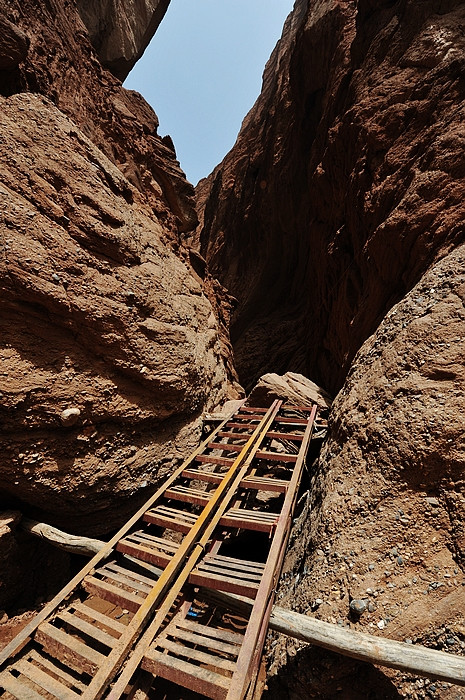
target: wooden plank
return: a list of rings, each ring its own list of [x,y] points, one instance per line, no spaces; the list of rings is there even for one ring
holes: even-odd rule
[[[219,576],[232,577],[233,580],[238,579],[245,581],[256,582],[260,581],[262,572],[259,573],[255,572],[247,572],[241,569],[235,570],[222,565],[219,561],[218,563],[211,561],[202,561],[194,571],[201,572],[209,572]]]
[[[83,588],[90,593],[98,596],[103,599],[118,605],[132,612],[137,612],[141,605],[145,601],[143,597],[136,595],[91,576],[87,576],[82,583]]]
[[[303,439],[303,434],[287,433],[282,433],[274,431],[267,432],[267,438],[279,440],[300,441],[300,443]]]
[[[218,433],[218,437],[225,437],[235,439],[243,439],[243,440],[247,438],[247,434],[229,431],[221,431]]]
[[[229,654],[234,656],[238,656],[239,648],[235,645],[233,645],[215,638],[207,637],[203,634],[199,634],[180,627],[176,623],[176,629],[170,629],[169,636],[204,647],[223,653]]]
[[[31,680],[38,686],[51,694],[59,700],[78,700],[80,695],[64,685],[36,666],[23,659],[20,659],[14,663],[14,668]]]
[[[252,428],[253,430],[256,426],[251,423],[242,423],[234,421],[230,421],[228,422],[227,422],[225,427],[229,428],[228,429],[232,428],[241,429],[247,429],[251,434]],[[212,436],[213,435],[210,435],[210,440]],[[246,435],[245,432],[244,435]]]
[[[115,637],[112,636],[88,622],[66,610],[59,613],[55,618],[61,620],[75,629],[103,644],[111,649],[115,642]]]
[[[241,483],[241,487],[262,491],[285,493],[289,485],[289,481],[270,478],[262,477],[247,476]]]
[[[166,650],[175,654],[179,657],[185,657],[216,668],[232,672],[235,666],[235,660],[234,662],[219,656],[200,651],[177,643],[172,640],[164,639],[158,646]]]
[[[159,652],[155,650],[149,649],[145,655],[142,662],[142,668],[154,674],[162,677],[184,687],[202,694],[212,700],[223,700],[226,696],[229,679],[219,674],[201,667],[194,665],[182,660]]]
[[[182,476],[189,479],[207,482],[217,484],[221,483],[223,476],[222,474],[192,469],[188,469],[183,472]]]
[[[135,592],[139,592],[145,596],[153,587],[153,582],[150,586],[144,583],[140,583],[123,575],[106,568],[107,567],[101,567],[94,572],[105,579],[103,580],[109,580],[110,583],[114,582],[122,584],[122,585],[131,589]]]
[[[205,506],[208,502],[212,494],[211,494],[179,485],[167,490],[166,494],[166,498],[201,506]]]
[[[239,452],[243,449],[243,445],[239,445],[233,444],[212,442],[207,445],[208,449],[212,449],[220,450],[228,452]]]
[[[166,507],[158,507],[148,511],[144,515],[144,520],[149,523],[184,533],[189,533],[197,520],[197,516],[172,508]]]
[[[275,453],[267,451],[257,451],[256,456],[257,459],[263,459],[269,461],[276,461],[288,463],[289,462],[297,462],[297,454],[281,453]]]
[[[47,658],[43,657],[37,650],[31,649],[27,654],[26,658],[35,662],[45,669],[49,675],[52,674],[56,676],[71,688],[75,688],[81,692],[86,688],[85,684],[80,680],[61,668],[60,666],[56,665]]]
[[[102,625],[106,627],[119,636],[125,631],[126,626],[117,620],[105,615],[85,604],[85,603],[76,603],[72,605],[75,610],[87,616]]]
[[[0,676],[0,687],[1,687],[13,696],[19,700],[43,700],[43,696],[38,693],[7,672],[3,672]]]
[[[239,414],[245,413],[260,414],[258,413],[265,414],[269,409],[265,407],[255,407],[243,406],[239,408]]]
[[[113,562],[105,563],[105,568],[122,574],[128,578],[147,585],[151,588],[158,579],[158,576],[150,577],[141,574],[121,566]],[[173,551],[176,551],[176,547],[173,547]]]
[[[278,423],[282,423],[286,424],[293,425],[304,428],[307,426],[307,419],[303,418],[300,418],[282,417],[281,416],[276,418],[275,422]]]
[[[176,627],[192,631],[198,633],[204,637],[222,640],[234,645],[237,645],[238,649],[242,643],[244,638],[242,634],[212,627],[184,618],[175,620]]]
[[[161,551],[151,547],[129,541],[128,538],[124,538],[117,546],[117,551],[130,555],[142,561],[158,565],[163,568],[167,566],[173,555],[173,554]]]
[[[208,589],[212,589],[236,594],[249,597],[254,600],[257,593],[259,582],[246,581],[246,580],[233,578],[203,569],[199,570],[195,569],[189,576],[189,581],[192,585],[201,586]]]
[[[34,639],[51,655],[75,670],[82,671],[93,675],[103,663],[106,657],[92,648],[63,631],[54,627],[47,622],[43,622],[38,628]]]
[[[249,573],[254,573],[260,576],[263,572],[265,564],[258,562],[247,560],[229,558],[218,554],[207,554],[199,564],[200,567],[204,563],[214,563],[222,567],[236,571],[241,571]]]
[[[214,464],[224,466],[230,467],[234,463],[234,459],[230,458],[218,457],[210,455],[198,455],[195,460],[201,463],[211,464],[214,465]]]
[[[149,534],[144,531],[137,531],[126,536],[126,539],[148,546],[154,547],[173,555],[179,547],[179,544],[167,539]]]

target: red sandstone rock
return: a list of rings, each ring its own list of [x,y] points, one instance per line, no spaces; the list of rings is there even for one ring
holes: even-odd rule
[[[100,63],[75,8],[59,2],[0,0],[4,18],[30,39],[29,49],[14,70],[0,71],[0,197],[2,201],[0,220],[1,365],[0,388],[0,502],[68,531],[99,536],[117,527],[153,490],[155,484],[187,455],[198,442],[202,412],[239,395],[227,333],[228,313],[220,285],[213,281],[205,269],[200,277],[181,239],[197,222],[190,185],[185,179],[169,141],[157,135],[157,116],[137,93],[128,92]],[[0,608],[6,601],[0,586]]]
[[[145,0],[141,2],[137,0],[77,0],[77,6],[83,21],[89,32],[91,41],[98,54],[102,64],[110,70],[119,79],[124,80],[149,43],[164,16],[171,0]]]
[[[245,120],[235,147],[197,191],[204,208],[200,250],[219,279],[239,301],[231,329],[240,375],[247,387],[264,371],[300,371],[338,394],[333,405],[327,446],[313,482],[312,507],[304,510],[293,534],[286,567],[294,576],[280,587],[280,602],[330,621],[461,653],[464,598],[464,518],[463,481],[465,454],[463,435],[465,360],[463,222],[465,215],[463,127],[465,88],[464,4],[456,1],[350,2],[321,0],[297,3],[265,72],[263,93]],[[269,655],[276,678],[270,685],[270,697],[337,697],[342,688],[347,697],[430,697],[429,686],[395,672],[372,670],[298,649],[296,644],[280,641]],[[369,598],[376,607],[357,622],[349,617],[350,598]],[[440,698],[461,698],[461,689],[438,686],[434,692]]]

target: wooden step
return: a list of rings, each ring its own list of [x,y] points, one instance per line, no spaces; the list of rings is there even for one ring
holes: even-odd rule
[[[282,440],[297,441],[301,442],[303,439],[303,434],[287,433],[283,433],[272,431],[266,433],[266,437],[271,439]]]
[[[201,666],[190,663],[175,656],[171,656],[160,651],[150,648],[144,657],[142,663],[142,669],[150,672],[155,676],[159,676],[214,700],[225,700],[229,686],[229,678]]]
[[[256,427],[258,427],[254,424],[250,423],[240,423],[235,420],[227,423],[224,427],[228,429],[228,430],[233,428],[238,429],[246,429],[250,432],[248,433],[251,434]],[[246,433],[242,433],[241,436],[243,435],[248,437],[251,436]]]
[[[239,453],[244,449],[244,445],[239,445],[233,444],[212,442],[207,445],[208,449],[212,449],[221,450],[227,452],[235,452]]]
[[[66,665],[75,670],[85,672],[93,676],[104,662],[106,657],[89,646],[78,640],[74,637],[44,621],[38,628],[35,635],[35,641],[42,645],[46,652]]]
[[[66,610],[64,610],[57,615],[55,619],[58,619],[64,622],[68,626],[97,641],[111,649],[116,641],[112,636],[76,615]]]
[[[212,494],[208,494],[207,492],[181,485],[176,485],[166,490],[165,495],[166,498],[202,506],[207,505],[210,499]]]
[[[293,463],[297,461],[298,455],[286,453],[275,453],[267,451],[257,451],[255,454],[255,458],[259,459],[263,459],[269,461],[276,461],[288,463]]]
[[[189,479],[201,481],[216,484],[220,484],[224,477],[224,474],[220,474],[201,470],[197,470],[192,468],[188,468],[182,472],[182,476]]]
[[[120,584],[124,589],[128,589],[132,593],[140,594],[145,597],[153,588],[152,584],[149,585],[145,583],[137,581],[127,576],[112,570],[106,567],[98,568],[95,573],[102,577],[103,580],[113,583]]]
[[[220,555],[206,555],[190,575],[189,580],[192,584],[245,596],[255,599],[265,565],[254,562],[236,560],[232,561],[228,558]]]
[[[136,595],[112,584],[101,580],[93,576],[86,576],[82,583],[83,588],[88,592],[121,607],[122,609],[126,609],[132,612],[136,612],[144,601],[146,596]]]
[[[278,423],[282,423],[299,427],[306,427],[308,424],[308,420],[304,418],[300,418],[284,417],[279,416],[274,419],[274,422]]]
[[[228,431],[219,431],[217,434],[218,437],[223,437],[235,439],[240,439],[244,441],[246,441],[249,436],[247,434],[243,433]]]
[[[259,477],[250,475],[246,477],[242,481],[240,485],[243,488],[247,488],[262,491],[285,493],[289,485],[289,481],[279,479],[275,479],[271,477]]]
[[[159,505],[154,508],[149,510],[144,514],[143,519],[147,522],[169,529],[185,533],[189,532],[197,520],[199,516],[167,506]]]
[[[59,681],[58,680],[25,659],[19,659],[14,665],[14,669],[18,671],[24,676],[28,678],[39,687],[59,700],[78,700],[81,696]]]
[[[94,609],[84,603],[73,603],[72,608],[79,613],[87,617],[102,626],[106,627],[110,635],[114,636],[115,638],[119,638],[126,629],[126,626],[117,620],[105,615]]]
[[[0,674],[0,688],[2,688],[11,695],[19,700],[43,700],[44,696],[40,694],[13,676],[8,670]]]
[[[263,513],[256,511],[252,511],[244,509],[230,508],[220,520],[220,526],[271,533],[276,525],[279,517],[277,514]]]
[[[39,665],[41,669],[48,673],[50,673],[59,678],[61,682],[71,689],[75,688],[77,690],[81,693],[87,688],[81,680],[71,675],[68,671],[63,670],[60,665],[55,665],[51,660],[43,656],[36,649],[31,649],[26,656],[27,660],[33,661],[35,666]]]
[[[195,459],[199,462],[214,465],[214,464],[219,465],[230,467],[234,463],[234,459],[232,458],[218,457],[210,455],[197,455]]]
[[[178,549],[178,544],[161,538],[149,535],[142,531],[130,534],[118,542],[116,549],[120,552],[130,555],[140,560],[163,567],[166,567],[169,562]]]

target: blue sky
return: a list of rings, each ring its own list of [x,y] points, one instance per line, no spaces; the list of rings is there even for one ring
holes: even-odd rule
[[[243,119],[260,92],[263,69],[282,31],[283,24],[293,5],[293,0],[172,0],[169,8],[148,49],[125,81],[125,87],[139,91],[156,111],[160,121],[159,135],[171,134],[181,165],[193,184],[211,172],[233,145]]]

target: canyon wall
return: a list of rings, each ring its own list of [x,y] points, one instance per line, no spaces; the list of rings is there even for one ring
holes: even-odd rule
[[[231,327],[240,379],[249,388],[264,371],[301,371],[337,395],[331,413],[328,441],[318,468],[314,467],[311,495],[295,529],[279,603],[342,625],[460,653],[465,648],[464,589],[464,505],[465,323],[463,263],[464,193],[465,4],[451,0],[387,0],[381,1],[297,0],[264,74],[262,94],[245,120],[234,148],[197,191],[203,221],[199,244],[212,270],[238,300]],[[462,698],[460,689],[374,669],[275,639],[270,650],[271,670],[270,697],[402,697]],[[350,608],[350,601],[363,601],[359,618]]]
[[[201,413],[238,395],[227,332],[227,303],[220,303],[225,291],[208,275],[198,255],[184,246],[182,237],[197,224],[192,188],[180,168],[170,139],[157,136],[157,116],[137,93],[129,92],[102,65],[73,2],[2,0],[0,51],[0,165],[1,169],[0,282],[1,295],[0,336],[1,504],[73,532],[101,536],[120,525],[153,490],[155,484],[198,443]],[[1,546],[0,607],[16,597],[21,580],[21,550],[11,542],[12,532],[3,532],[6,545]]]

